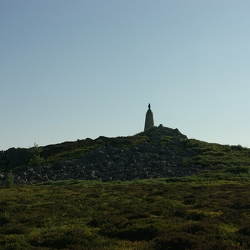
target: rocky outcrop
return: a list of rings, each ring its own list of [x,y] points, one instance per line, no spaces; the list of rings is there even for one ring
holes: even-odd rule
[[[104,181],[119,180],[123,181],[137,179],[145,179],[163,177],[171,177],[191,175],[203,169],[201,165],[187,166],[184,164],[188,159],[196,154],[192,149],[182,147],[182,142],[188,138],[177,130],[153,128],[145,132],[143,135],[147,136],[147,140],[137,144],[128,146],[126,137],[121,137],[110,139],[104,137],[100,137],[95,140],[102,140],[103,144],[79,159],[73,160],[65,160],[34,167],[24,166],[11,170],[14,177],[14,182],[19,185],[59,180],[77,179],[88,180],[100,180]],[[6,178],[6,173],[0,174],[0,182],[4,182]]]

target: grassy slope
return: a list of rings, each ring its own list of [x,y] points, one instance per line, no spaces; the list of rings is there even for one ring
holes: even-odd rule
[[[208,169],[199,175],[207,178],[224,179],[228,179],[249,180],[250,155],[250,148],[245,148],[239,145],[237,146],[233,146],[210,143],[192,139],[188,139],[184,141],[182,147],[187,148],[192,148],[197,154],[190,159],[182,163],[188,167],[195,165],[202,165]]]
[[[142,181],[124,182],[115,182],[107,183],[86,181],[64,182],[56,182],[46,185],[5,188],[0,189],[0,249],[148,249],[245,249],[250,248],[250,211],[249,190],[250,186],[249,182],[217,181],[205,181],[198,178],[191,178],[188,182],[167,182],[163,179]]]

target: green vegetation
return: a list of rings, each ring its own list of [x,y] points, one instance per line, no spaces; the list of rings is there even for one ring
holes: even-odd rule
[[[194,176],[189,178],[178,178],[171,182],[161,179],[127,182],[113,182],[107,183],[88,181],[66,181],[52,182],[40,185],[7,188],[3,187],[0,190],[0,249],[131,249],[195,249],[199,250],[218,249],[250,249],[250,183],[233,181],[209,181]]]
[[[224,180],[233,179],[249,179],[250,157],[250,149],[239,146],[222,145],[213,143],[209,143],[193,139],[189,139],[180,133],[177,129],[173,130],[168,128],[160,127],[155,127],[145,132],[142,132],[133,136],[110,138],[102,136],[94,140],[91,139],[79,140],[75,142],[67,142],[60,144],[52,145],[44,147],[41,156],[45,162],[53,162],[61,160],[71,160],[83,157],[99,147],[106,146],[110,146],[118,148],[132,148],[130,147],[145,145],[164,146],[166,150],[174,151],[176,155],[181,155],[185,152],[190,152],[181,163],[183,167],[190,168],[194,166],[202,166],[204,170],[199,174],[205,178],[226,179]]]
[[[111,146],[123,148],[121,147],[128,147],[143,143],[147,140],[146,136],[135,135],[137,136],[120,137],[114,138],[110,138],[101,136],[94,140],[88,138],[84,140],[78,140],[75,142],[66,142],[59,144],[46,146],[41,153],[41,155],[44,159],[44,162],[52,162],[64,160],[72,160],[80,158],[88,154],[93,150],[101,146],[109,145]]]
[[[10,172],[7,176],[7,178],[5,182],[5,187],[7,188],[11,188],[14,184],[14,177],[12,173]]]
[[[179,157],[178,164],[187,169],[197,168],[203,170],[200,174],[205,178],[226,179],[249,179],[250,157],[250,149],[239,146],[222,145],[213,143],[209,143],[193,139],[189,139],[177,130],[159,126],[137,134],[133,136],[110,138],[101,136],[94,140],[88,138],[84,140],[78,140],[74,142],[65,142],[60,144],[50,145],[43,147],[39,147],[36,143],[29,151],[29,160],[27,164],[22,161],[18,164],[6,165],[5,170],[7,172],[25,164],[34,167],[44,164],[65,161],[71,161],[85,157],[92,157],[91,153],[96,149],[105,147],[105,149],[112,147],[117,149],[128,150],[132,155],[135,151],[140,154],[142,148],[149,150],[154,148],[155,152],[158,150],[160,156],[165,154],[165,158],[171,162],[171,158],[175,160]],[[20,159],[25,158],[21,155]]]
[[[34,147],[33,147],[29,150],[31,155],[31,157],[29,163],[30,166],[37,166],[41,164],[42,164],[43,160],[44,160],[43,157],[40,156],[40,153],[43,151],[41,147],[40,149],[38,146],[38,144],[34,143]]]
[[[46,146],[42,148],[35,144],[31,150],[29,164],[32,168],[46,163],[79,159],[86,156],[91,164],[91,159],[95,158],[95,150],[111,149],[110,159],[113,152],[128,152],[124,158],[135,153],[143,153],[139,160],[147,165],[151,159],[156,162],[162,161],[161,157],[165,157],[166,164],[172,164],[171,168],[180,168],[179,173],[197,173],[191,176],[145,180],[136,180],[129,182],[114,181],[110,182],[73,180],[49,182],[38,185],[24,186],[15,186],[13,182],[13,176],[10,171],[0,189],[0,250],[23,249],[45,250],[52,249],[87,249],[176,250],[208,250],[212,249],[225,250],[243,250],[250,249],[250,149],[239,146],[233,146],[210,143],[188,138],[176,130],[160,127],[156,127],[133,136],[112,138],[100,137],[94,140],[88,139]],[[12,164],[8,171],[15,170]],[[151,155],[147,158],[142,158],[146,155]]]
[[[221,145],[219,144],[209,143],[193,139],[187,139],[182,141],[182,148],[185,149],[189,148],[195,151],[195,155],[192,157],[182,162],[187,167],[194,165],[199,165],[203,166],[206,170],[199,174],[207,178],[208,177],[213,177],[217,179],[228,179],[235,178],[247,179],[249,178],[250,158],[250,148],[245,148],[239,145],[237,146]]]

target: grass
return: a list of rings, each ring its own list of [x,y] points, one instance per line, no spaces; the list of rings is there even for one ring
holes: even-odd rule
[[[197,153],[191,159],[188,163],[191,164],[200,164],[209,167],[213,170],[224,170],[229,166],[237,168],[238,167],[243,168],[238,171],[248,172],[244,167],[249,168],[250,164],[249,162],[250,158],[250,148],[245,148],[239,145],[238,146],[220,145],[222,144],[209,143],[193,139],[188,139],[182,142],[182,148],[189,148],[195,151]]]
[[[190,177],[189,181],[182,181],[168,182],[164,179],[126,182],[113,182],[107,183],[88,181],[66,181],[52,182],[41,185],[6,188],[2,187],[0,191],[0,249],[149,249],[245,249],[250,248],[250,203],[249,199],[250,191],[250,182],[245,182],[220,180],[208,182]]]

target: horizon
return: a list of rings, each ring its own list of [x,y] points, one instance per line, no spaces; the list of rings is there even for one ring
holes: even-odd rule
[[[153,2],[145,0],[118,2],[114,0],[103,1],[61,0],[49,1],[13,0],[0,2],[0,26],[2,33],[0,67],[1,99],[0,150],[6,150],[10,148],[30,148],[36,143],[41,146],[87,138],[130,136],[143,131],[148,102],[151,103],[155,124],[177,129],[188,137],[207,142],[228,145],[250,146],[250,123],[249,108],[250,76],[249,72],[250,58],[249,42],[250,36],[248,29],[250,22],[249,10],[250,2],[246,0],[236,1],[228,0],[201,2],[197,0],[172,2],[168,1]]]
[[[35,142],[34,141],[34,145],[27,147],[20,147],[14,148],[16,147],[11,147],[5,150],[0,150],[4,152],[11,148],[20,149],[22,148],[27,149],[38,146],[39,147],[43,147],[56,145],[66,143],[73,143],[78,141],[79,140],[84,140],[88,139],[95,140],[99,138],[100,137],[104,137],[112,139],[113,138],[123,137],[127,137],[136,136],[137,134],[145,132],[145,130],[143,130],[133,135],[111,136],[107,136],[99,135],[98,137],[94,138],[87,137],[85,138],[73,140],[59,142],[45,145],[39,145]],[[244,147],[245,146],[243,146],[239,144],[222,144],[214,142],[209,142],[197,139],[198,138],[192,138],[188,137],[187,135],[182,133],[178,128],[171,128],[167,127],[162,124],[158,124],[160,125],[154,125],[153,128],[157,127],[161,127],[170,129],[175,130],[177,129],[182,135],[187,136],[187,138],[188,139],[192,139],[213,144],[225,145],[234,146],[240,146]],[[245,147],[245,148],[249,148],[247,147]],[[149,130],[148,128],[147,130]]]

